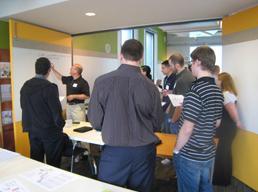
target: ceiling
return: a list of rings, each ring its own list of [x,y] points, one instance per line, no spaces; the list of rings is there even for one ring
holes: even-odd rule
[[[190,21],[195,21],[220,18],[253,6],[258,5],[258,0],[159,0],[132,0],[128,1],[122,0],[41,0],[34,1],[36,0],[0,0],[0,18],[5,19],[12,18],[50,28],[71,34],[76,34],[93,32],[114,29],[128,28],[131,27],[152,25]],[[96,16],[92,17],[85,16],[85,12],[92,12],[96,13]]]

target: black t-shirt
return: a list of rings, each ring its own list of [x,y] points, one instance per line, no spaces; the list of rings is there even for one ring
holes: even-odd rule
[[[67,85],[66,86],[67,96],[74,94],[85,94],[86,96],[90,96],[90,94],[89,85],[87,81],[80,76],[79,78],[75,79],[74,80],[72,76],[62,76],[62,83]],[[84,103],[84,101],[82,100],[75,99],[71,101],[66,101],[69,103]]]
[[[169,76],[166,76],[164,79],[163,89],[169,90],[173,90],[176,79],[176,75],[177,74],[173,73]]]
[[[169,76],[166,76],[164,79],[163,89],[169,90],[171,91],[173,90],[176,79],[176,75],[177,74],[173,73]],[[171,102],[170,101],[169,97],[168,96],[164,96],[162,100],[163,102],[167,102],[166,103],[162,108],[163,108],[163,111],[167,111],[166,110]]]

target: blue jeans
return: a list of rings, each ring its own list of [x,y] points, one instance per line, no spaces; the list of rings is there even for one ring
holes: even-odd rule
[[[214,157],[210,160],[206,161],[194,161],[183,158],[180,154],[174,154],[173,158],[174,160],[174,165],[176,170],[178,189],[179,192],[213,192],[212,179],[214,160]]]
[[[179,123],[178,121],[173,123],[171,120],[171,118],[169,114],[165,113],[163,121],[162,129],[161,132],[163,133],[174,134],[178,134],[179,132]]]

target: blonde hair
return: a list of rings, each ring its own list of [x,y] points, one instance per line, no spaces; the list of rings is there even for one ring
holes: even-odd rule
[[[73,65],[79,74],[81,75],[81,74],[83,70],[82,66],[79,64],[75,64]]]
[[[237,92],[233,79],[229,73],[223,72],[224,73],[220,73],[218,76],[218,80],[221,81],[221,89],[224,93],[224,91],[228,91],[235,94],[237,97]]]

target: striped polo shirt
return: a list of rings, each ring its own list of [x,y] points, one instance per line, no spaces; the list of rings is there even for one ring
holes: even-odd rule
[[[192,86],[188,93],[186,94],[183,105],[183,110],[182,115],[180,121],[180,129],[183,124],[183,121],[186,120],[190,121],[194,123],[194,128],[192,134],[190,138],[183,148],[180,150],[180,154],[185,158],[190,160],[201,161],[205,161],[209,160],[215,156],[215,151],[216,149],[213,140],[215,134],[216,126],[216,121],[222,117],[223,101],[223,96],[220,90],[215,83],[214,78],[210,77],[202,77],[195,81]]]

